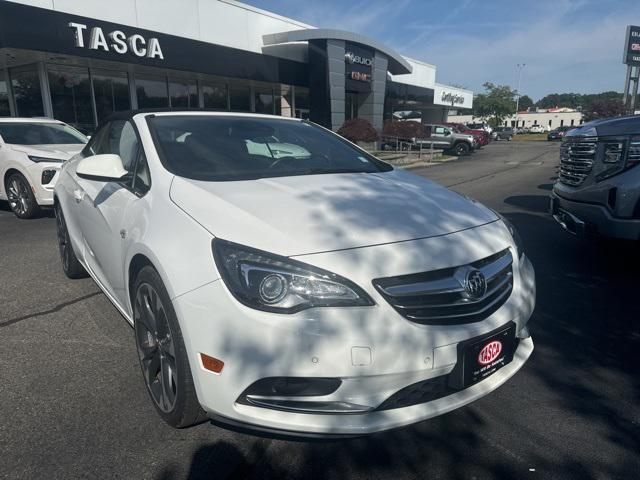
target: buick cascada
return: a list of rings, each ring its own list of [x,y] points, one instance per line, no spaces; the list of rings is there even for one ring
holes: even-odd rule
[[[208,417],[253,429],[309,435],[359,435],[406,425],[448,412],[484,396],[508,380],[522,367],[534,349],[527,325],[535,303],[534,271],[511,224],[490,209],[421,177],[394,168],[333,133],[307,121],[249,114],[168,111],[119,113],[101,127],[80,154],[64,164],[54,192],[59,244],[64,271],[71,279],[89,274],[133,328],[146,389],[160,416],[173,427],[186,427]]]

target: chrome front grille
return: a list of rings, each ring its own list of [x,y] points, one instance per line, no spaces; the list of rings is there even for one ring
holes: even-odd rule
[[[584,182],[591,172],[595,158],[597,146],[597,138],[581,138],[577,140],[564,140],[560,148],[560,167],[559,178],[562,183],[572,186],[578,186]]]
[[[512,254],[508,248],[498,253],[470,264],[444,269],[414,274],[377,279],[372,282],[376,288],[392,307],[407,319],[417,323],[428,325],[449,325],[473,323],[484,320],[500,308],[509,297],[513,287]],[[466,285],[468,273],[479,269],[486,281],[486,289],[484,294],[478,298],[471,296]]]

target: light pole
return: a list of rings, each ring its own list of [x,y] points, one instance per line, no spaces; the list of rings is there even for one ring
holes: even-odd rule
[[[515,122],[515,126],[517,130],[518,124],[518,115],[519,107],[520,91],[520,87],[522,71],[526,64],[522,63],[522,64],[518,63],[517,66],[518,72],[518,76],[516,94],[516,101]]]

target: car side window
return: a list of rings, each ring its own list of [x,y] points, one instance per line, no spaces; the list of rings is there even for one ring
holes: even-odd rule
[[[151,182],[150,174],[146,157],[142,148],[139,148],[135,170],[133,177],[133,190],[137,195],[141,196],[150,190]]]
[[[136,133],[131,121],[125,120],[117,120],[112,123],[108,137],[109,151],[104,153],[110,153],[120,155],[124,167],[127,171],[132,172],[134,167],[137,154],[139,148],[139,144]]]
[[[435,129],[434,133],[437,135],[444,135],[445,133],[445,129],[442,127],[435,127]]]
[[[83,156],[95,155],[109,153],[108,150],[109,146],[108,141],[109,132],[110,128],[110,124],[106,124],[106,125],[96,132],[95,134],[90,140],[83,152],[85,155]]]

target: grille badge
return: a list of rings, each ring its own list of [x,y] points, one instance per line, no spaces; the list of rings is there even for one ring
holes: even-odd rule
[[[465,291],[470,297],[474,299],[478,299],[482,298],[485,294],[487,289],[487,285],[486,280],[484,274],[479,270],[476,269],[468,271],[464,284]]]

